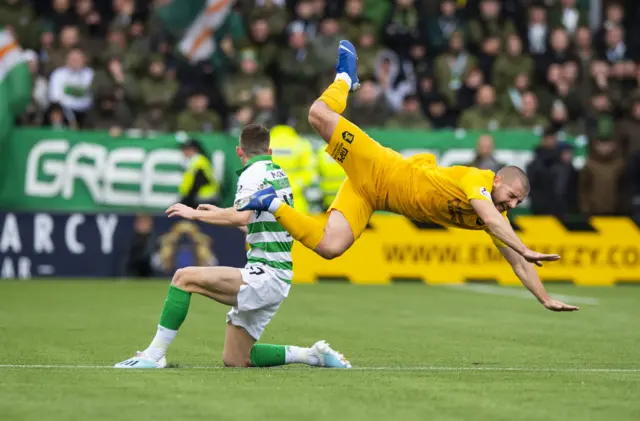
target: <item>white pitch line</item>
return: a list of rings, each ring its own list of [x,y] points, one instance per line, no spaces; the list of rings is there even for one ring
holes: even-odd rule
[[[348,370],[331,370],[334,371],[394,371],[451,372],[463,371],[472,372],[514,372],[567,373],[640,373],[640,368],[562,368],[508,367],[460,367],[438,366],[399,366],[395,367],[375,366],[373,367],[354,367]],[[79,369],[112,369],[112,366],[104,365],[50,365],[8,364],[0,364],[0,369],[4,368],[25,369],[66,369],[70,370]],[[223,366],[186,366],[182,367],[169,368],[169,371],[176,370],[234,370]],[[267,368],[270,370],[293,370],[300,369],[307,370],[311,367],[297,366],[299,367],[275,367]]]
[[[525,290],[499,286],[476,284],[463,284],[461,285],[446,285],[446,287],[463,290],[468,290],[474,292],[486,294],[497,295],[512,296],[521,298],[534,299],[531,293]],[[600,303],[598,299],[590,297],[555,294],[551,294],[553,298],[563,301],[565,301],[569,304],[582,304],[597,305]]]

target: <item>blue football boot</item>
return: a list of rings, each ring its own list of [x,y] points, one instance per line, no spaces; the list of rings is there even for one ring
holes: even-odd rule
[[[267,211],[272,202],[277,196],[276,192],[273,186],[270,186],[258,191],[252,195],[246,198],[238,200],[235,204],[235,208],[239,211],[244,211],[248,210],[257,211]]]
[[[336,73],[346,73],[351,79],[350,93],[359,89],[360,85],[357,73],[357,55],[356,50],[352,43],[347,40],[342,40],[339,44],[337,61],[336,66]]]

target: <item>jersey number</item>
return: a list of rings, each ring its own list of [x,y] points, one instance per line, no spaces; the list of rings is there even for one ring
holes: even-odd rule
[[[261,275],[265,273],[265,272],[261,267],[257,266],[253,266],[249,269],[249,273],[252,275]]]
[[[293,194],[291,193],[292,194],[284,195],[284,200],[286,204],[292,207],[293,207]]]

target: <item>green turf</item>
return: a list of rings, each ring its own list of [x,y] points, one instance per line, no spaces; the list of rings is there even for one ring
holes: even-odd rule
[[[575,420],[640,421],[640,328],[640,287],[595,288],[553,287],[552,292],[599,299],[598,305],[584,305],[578,314],[556,314],[545,310],[533,300],[420,285],[398,285],[386,287],[339,285],[294,286],[290,296],[263,337],[264,342],[307,345],[324,338],[349,358],[358,370],[332,370],[295,367],[283,369],[233,369],[189,367],[220,366],[226,308],[199,296],[192,300],[191,311],[168,356],[179,368],[152,371],[116,370],[105,368],[10,368],[5,365],[112,365],[146,346],[153,336],[168,285],[158,282],[0,282],[0,366],[0,414],[0,420],[70,421],[75,420],[325,420],[461,420],[470,421]]]

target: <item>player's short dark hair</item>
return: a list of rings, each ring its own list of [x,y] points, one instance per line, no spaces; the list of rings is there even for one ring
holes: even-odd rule
[[[498,171],[497,175],[501,177],[506,183],[511,183],[517,181],[521,183],[524,190],[528,194],[530,190],[530,185],[528,177],[526,173],[520,168],[516,166],[506,166]]]
[[[254,124],[250,124],[245,126],[240,135],[240,146],[248,156],[253,156],[265,154],[268,152],[270,145],[270,134],[268,129],[262,125]]]

